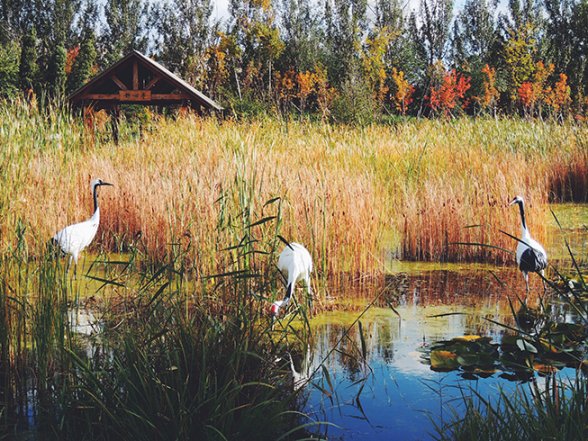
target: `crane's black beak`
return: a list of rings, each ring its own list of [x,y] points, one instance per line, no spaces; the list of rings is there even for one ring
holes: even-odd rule
[[[518,203],[518,199],[515,197],[509,204],[509,206],[511,206],[516,203]]]
[[[98,185],[105,186],[114,186],[113,184],[106,182],[102,182]]]

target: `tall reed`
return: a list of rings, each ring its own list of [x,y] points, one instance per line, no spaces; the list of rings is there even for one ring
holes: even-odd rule
[[[20,436],[24,429],[50,439],[135,439],[286,440],[306,438],[305,426],[315,424],[297,410],[296,392],[290,387],[289,368],[278,362],[294,343],[307,341],[306,330],[296,331],[289,327],[273,330],[266,314],[267,304],[281,294],[279,280],[270,262],[275,261],[280,231],[279,200],[271,200],[259,207],[251,206],[256,187],[248,185],[255,180],[240,180],[222,196],[222,215],[216,228],[227,241],[218,245],[215,256],[222,271],[195,280],[188,276],[197,243],[186,237],[173,238],[163,254],[166,260],[135,266],[135,254],[144,252],[133,247],[120,261],[110,261],[99,256],[81,278],[96,281],[100,284],[91,297],[79,293],[82,280],[73,280],[60,261],[49,254],[28,256],[29,243],[25,226],[16,233],[18,240],[10,256],[4,256],[0,268],[0,360],[0,432]],[[84,301],[90,302],[95,323],[93,336],[80,332],[73,318]],[[307,314],[302,303],[292,316]],[[272,210],[275,216],[260,217],[263,210]]]
[[[347,127],[305,122],[283,122],[271,119],[248,122],[220,121],[189,116],[175,120],[156,118],[140,137],[128,138],[117,145],[84,131],[79,122],[58,110],[42,115],[22,104],[3,105],[0,111],[0,142],[9,147],[0,153],[3,187],[0,196],[0,252],[5,253],[13,241],[17,218],[27,223],[29,236],[37,241],[32,253],[38,254],[43,242],[61,226],[87,217],[91,208],[90,179],[99,176],[115,183],[116,188],[102,194],[102,223],[96,245],[111,251],[141,248],[152,258],[163,260],[173,238],[196,244],[190,257],[192,269],[201,275],[213,274],[225,265],[215,257],[228,238],[217,225],[238,220],[223,218],[223,203],[236,186],[245,185],[251,189],[250,206],[260,208],[260,218],[276,215],[274,203],[263,208],[265,202],[279,197],[282,232],[286,238],[304,243],[315,257],[319,271],[324,274],[378,274],[383,256],[390,253],[406,259],[449,261],[507,261],[510,257],[493,249],[456,246],[457,242],[489,242],[511,249],[514,244],[497,229],[519,234],[517,211],[507,208],[507,201],[516,194],[524,195],[528,203],[530,228],[539,240],[544,239],[548,200],[579,198],[587,193],[585,178],[587,127],[579,125],[505,119],[462,119],[454,121],[411,120],[392,126]]]

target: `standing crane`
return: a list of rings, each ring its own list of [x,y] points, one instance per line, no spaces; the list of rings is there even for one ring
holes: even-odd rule
[[[307,291],[310,299],[311,294],[310,275],[313,267],[311,255],[305,247],[301,244],[292,242],[288,244],[281,253],[278,260],[278,268],[287,280],[286,294],[283,300],[274,301],[270,309],[270,314],[275,318],[279,313],[281,307],[286,307],[293,295],[296,283],[300,280],[305,280]]]
[[[75,265],[74,270],[74,276],[77,271],[77,262],[81,251],[91,243],[97,232],[100,220],[100,210],[98,204],[98,195],[97,191],[99,186],[111,186],[113,185],[100,179],[96,179],[91,182],[91,187],[93,195],[94,205],[94,213],[88,220],[67,226],[55,234],[51,240],[52,244],[59,247],[63,253],[70,254],[70,257],[67,269],[71,266],[72,259]]]
[[[526,224],[524,208],[524,200],[522,196],[516,196],[508,205],[518,204],[521,218],[522,234],[517,246],[516,253],[516,260],[520,270],[524,277],[526,284],[526,291],[529,292],[529,285],[528,276],[529,272],[540,273],[544,278],[544,270],[547,265],[547,253],[540,243],[533,239],[530,234]],[[543,279],[544,290],[545,288],[545,280]]]

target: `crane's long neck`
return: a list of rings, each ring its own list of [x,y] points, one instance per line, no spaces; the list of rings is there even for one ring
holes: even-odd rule
[[[294,283],[292,282],[290,282],[287,287],[286,290],[286,295],[284,299],[285,302],[289,302],[290,301],[294,291]]]
[[[523,236],[528,235],[529,235],[529,233],[526,222],[524,208],[524,202],[520,201],[521,202],[518,202],[520,212],[521,220],[522,232]]]
[[[93,190],[94,211],[94,213],[98,212],[98,197],[97,193],[98,185],[94,185]]]

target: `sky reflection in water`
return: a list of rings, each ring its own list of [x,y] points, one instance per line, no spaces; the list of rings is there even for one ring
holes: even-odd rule
[[[487,320],[513,325],[507,297],[525,285],[518,271],[511,269],[501,269],[497,274],[504,286],[486,271],[432,271],[409,275],[402,273],[390,276],[396,290],[401,293],[397,308],[400,318],[389,308],[372,308],[362,319],[367,359],[367,364],[361,362],[361,340],[358,325],[354,325],[333,354],[325,361],[335,393],[331,399],[317,387],[309,386],[306,391],[307,411],[314,414],[317,420],[333,423],[341,428],[329,427],[326,431],[330,439],[361,440],[429,440],[435,428],[431,419],[439,421],[442,415],[449,416],[450,408],[461,409],[461,388],[469,393],[469,388],[474,388],[484,396],[494,396],[498,388],[513,390],[518,383],[502,379],[498,371],[488,378],[472,380],[463,378],[462,372],[434,372],[423,361],[419,349],[436,341],[472,334],[489,336],[498,344],[506,329]],[[318,366],[360,313],[330,312],[316,319],[314,331],[315,342],[309,359],[295,361],[297,370],[311,372]],[[553,304],[549,312],[560,321],[570,321],[570,314],[564,304]],[[318,375],[314,381],[327,391],[330,387],[327,379]],[[438,317],[431,316],[456,312],[467,314]],[[542,292],[540,281],[536,280],[534,292]],[[529,298],[530,305],[537,300],[535,295]],[[356,397],[363,384],[358,404]],[[574,372],[570,369],[566,369],[566,376]]]

